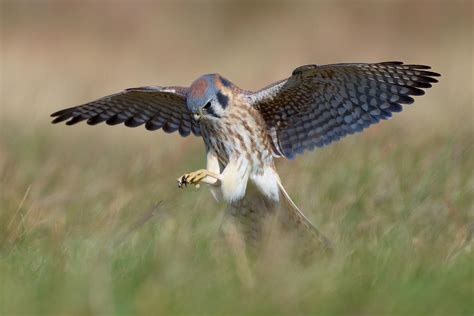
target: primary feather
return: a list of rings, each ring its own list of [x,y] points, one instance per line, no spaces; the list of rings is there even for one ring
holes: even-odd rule
[[[400,62],[386,62],[371,64],[337,64],[320,66],[312,65],[302,66],[295,69],[290,77],[247,96],[248,100],[262,115],[276,148],[276,153],[291,159],[296,155],[315,148],[325,146],[340,139],[349,134],[359,132],[371,125],[391,117],[393,112],[401,112],[403,104],[410,104],[414,101],[412,96],[424,95],[423,89],[430,88],[440,74],[429,71],[430,67],[422,65],[406,65]]]

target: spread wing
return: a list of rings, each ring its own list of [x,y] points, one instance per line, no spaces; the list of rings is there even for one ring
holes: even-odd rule
[[[186,94],[187,88],[179,87],[170,87],[148,86],[147,87],[131,88],[99,99],[82,105],[69,108],[50,114],[55,118],[51,123],[58,123],[67,120],[66,125],[72,125],[85,120],[89,125],[93,125],[104,122],[110,125],[114,125],[122,123],[129,127],[135,127],[145,124],[145,128],[149,130],[156,130],[161,128],[168,133],[179,131],[180,135],[186,136],[192,133],[199,136],[200,132],[199,124],[194,120],[191,114],[187,111],[186,104]]]
[[[410,104],[414,102],[411,96],[424,95],[423,89],[432,87],[439,74],[427,70],[430,66],[418,65],[406,65],[401,62],[385,62],[370,64],[361,63],[355,64],[338,64],[319,66],[313,65],[301,66],[294,70],[291,77],[273,84],[259,91],[247,94],[248,102],[258,109],[264,118],[273,141],[276,155],[282,155],[290,159],[306,150],[311,150],[315,147],[322,147],[338,140],[349,134],[361,131],[365,128],[382,120],[390,118],[393,112],[400,112],[403,104]]]

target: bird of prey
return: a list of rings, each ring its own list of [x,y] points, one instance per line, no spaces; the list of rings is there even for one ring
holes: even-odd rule
[[[91,126],[103,122],[112,125],[123,123],[130,128],[143,125],[150,131],[161,129],[168,133],[178,131],[181,136],[195,135],[203,138],[207,157],[207,168],[185,174],[178,178],[178,186],[208,184],[215,198],[228,204],[227,213],[238,222],[245,241],[262,239],[262,218],[279,211],[283,226],[301,228],[328,245],[328,241],[304,215],[293,202],[283,186],[274,165],[274,160],[279,157],[292,159],[298,154],[328,145],[348,135],[360,132],[371,125],[392,117],[393,113],[402,111],[402,104],[414,103],[412,96],[424,95],[423,90],[432,86],[439,74],[428,70],[430,66],[409,64],[398,62],[382,62],[378,63],[348,63],[324,65],[306,65],[296,68],[288,78],[276,82],[256,92],[243,90],[219,74],[207,74],[200,77],[188,87],[147,86],[128,89],[79,106],[72,107],[53,113],[53,124],[65,121],[68,126],[86,120]]]

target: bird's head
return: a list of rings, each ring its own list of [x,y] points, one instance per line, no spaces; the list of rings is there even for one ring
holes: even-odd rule
[[[226,109],[230,105],[231,100],[233,84],[229,81],[218,74],[208,74],[200,77],[191,84],[186,97],[187,107],[190,112],[193,113],[195,119],[198,120],[202,118],[218,118],[222,117]]]

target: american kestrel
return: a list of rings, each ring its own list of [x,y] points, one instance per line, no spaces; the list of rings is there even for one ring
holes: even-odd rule
[[[194,81],[189,88],[173,86],[169,87],[151,86],[133,88],[78,106],[69,108],[53,113],[53,124],[65,121],[68,126],[84,120],[91,126],[105,121],[109,126],[123,123],[127,126],[134,127],[144,124],[147,130],[163,129],[167,133],[178,131],[181,136],[194,135],[203,137],[207,158],[207,168],[178,177],[178,187],[207,183],[214,197],[229,204],[227,213],[239,223],[244,237],[247,241],[260,239],[262,234],[262,219],[278,210],[284,226],[302,227],[328,246],[328,241],[304,215],[293,202],[283,187],[274,165],[274,158],[281,157],[291,159],[307,150],[328,145],[350,134],[356,133],[382,120],[390,118],[393,112],[400,112],[403,104],[414,103],[412,96],[424,95],[423,90],[432,86],[439,74],[428,70],[429,66],[404,64],[400,62],[384,62],[380,63],[353,63],[322,65],[307,65],[296,68],[289,77],[255,92],[242,90],[219,74],[206,74]]]

